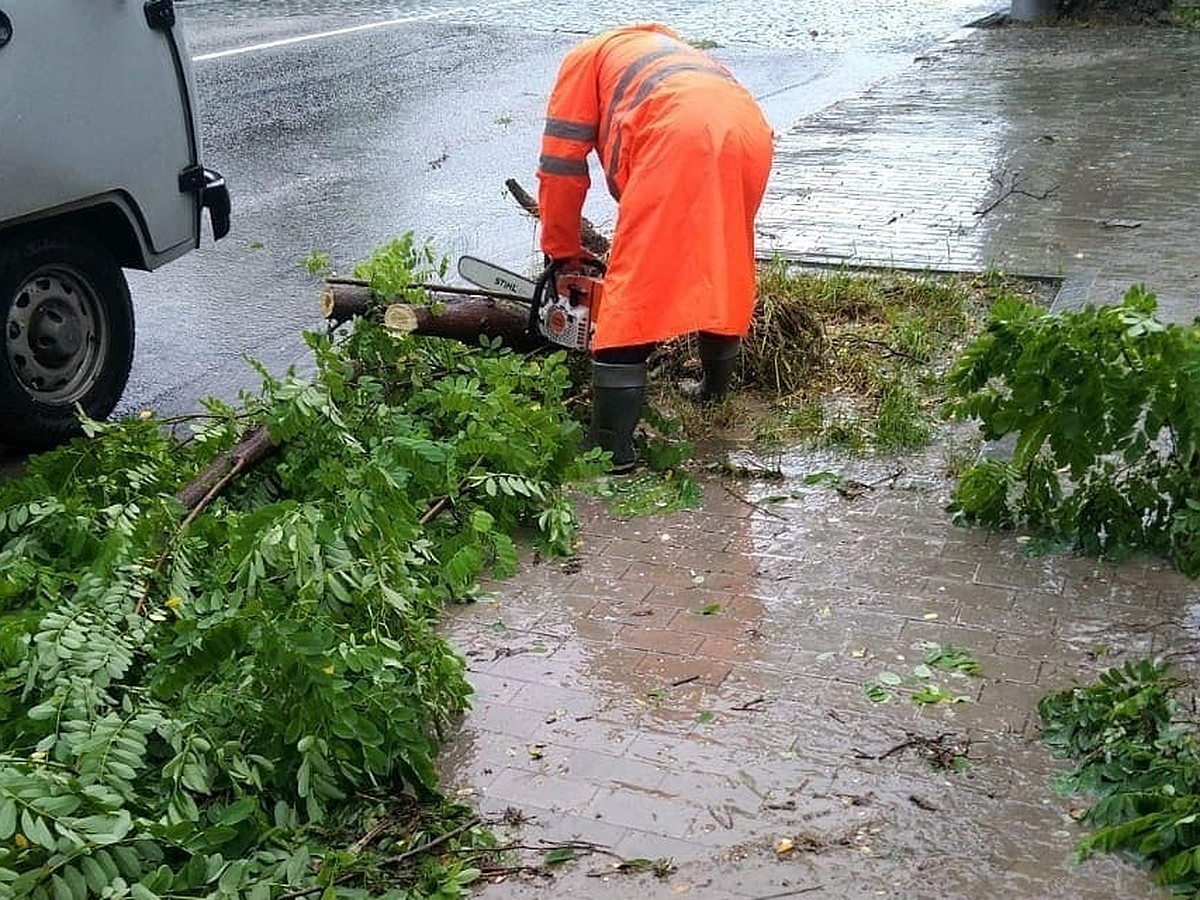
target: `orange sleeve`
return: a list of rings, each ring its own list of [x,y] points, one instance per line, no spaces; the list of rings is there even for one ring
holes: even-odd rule
[[[548,102],[538,170],[542,252],[554,259],[574,258],[583,255],[580,239],[582,209],[590,184],[587,156],[595,147],[600,116],[596,62],[596,48],[590,40],[572,49],[562,63]]]

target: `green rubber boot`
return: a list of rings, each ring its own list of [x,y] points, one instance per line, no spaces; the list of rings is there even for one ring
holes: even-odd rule
[[[680,384],[679,389],[683,395],[702,405],[711,405],[721,402],[728,393],[740,348],[740,338],[733,336],[702,334],[697,337],[699,354],[704,374],[700,381],[687,381]]]
[[[645,363],[631,364],[607,364],[593,361],[592,414],[586,448],[599,447],[612,453],[612,464],[608,474],[626,474],[634,469],[636,461],[633,434],[640,419],[646,391],[647,371]]]

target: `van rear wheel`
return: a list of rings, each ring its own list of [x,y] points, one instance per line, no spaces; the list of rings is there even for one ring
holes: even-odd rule
[[[77,406],[90,418],[103,419],[113,411],[125,388],[133,360],[134,330],[132,302],[123,272],[103,246],[84,231],[33,234],[0,243],[0,324],[3,328],[3,347],[0,357],[0,442],[22,450],[47,449],[81,432]]]

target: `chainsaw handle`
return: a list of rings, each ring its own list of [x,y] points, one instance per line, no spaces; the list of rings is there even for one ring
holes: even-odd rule
[[[556,280],[560,268],[566,261],[548,259],[543,271],[536,280],[533,296],[530,305],[530,313],[527,324],[527,333],[533,336],[542,337],[538,328],[538,318],[545,301],[547,287],[556,292]]]

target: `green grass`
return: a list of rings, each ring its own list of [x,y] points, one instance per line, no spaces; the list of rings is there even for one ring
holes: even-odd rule
[[[857,453],[914,451],[928,445],[936,431],[942,374],[993,303],[1004,295],[1033,293],[1033,288],[992,272],[977,276],[799,269],[777,259],[760,266],[756,315],[739,357],[739,392],[715,410],[691,411],[677,403],[678,414],[689,438],[732,429],[747,433],[758,445],[844,449]],[[664,348],[653,362],[663,382],[698,376],[700,368],[693,341],[683,339]]]

